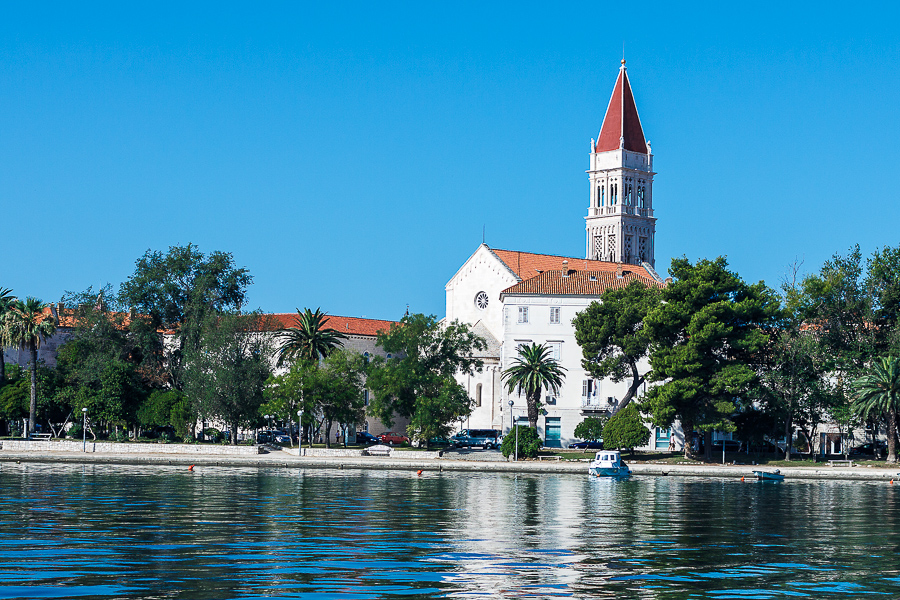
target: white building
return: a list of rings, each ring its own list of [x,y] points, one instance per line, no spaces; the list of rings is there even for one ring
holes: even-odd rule
[[[548,345],[566,372],[565,382],[557,396],[544,398],[546,412],[537,425],[547,446],[564,446],[574,440],[574,429],[585,417],[603,414],[614,408],[627,391],[627,383],[593,379],[581,366],[582,352],[575,340],[573,317],[610,288],[622,287],[634,279],[650,285],[664,284],[654,269],[655,221],[653,214],[653,158],[643,133],[623,60],[597,140],[591,140],[589,179],[590,188],[586,226],[586,258],[580,258],[493,249],[482,243],[446,285],[446,319],[468,323],[488,341],[484,372],[458,377],[476,403],[469,421],[469,427],[509,430],[513,417],[527,424],[524,396],[505,392],[500,373],[511,365],[521,344],[535,343]],[[670,431],[653,428],[650,449],[668,449],[670,442]],[[511,412],[507,401],[514,401]]]

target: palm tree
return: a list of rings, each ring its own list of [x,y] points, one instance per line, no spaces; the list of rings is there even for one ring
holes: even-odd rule
[[[529,424],[532,428],[536,428],[538,416],[538,405],[543,387],[554,394],[558,393],[565,377],[565,368],[559,365],[557,361],[550,356],[550,348],[533,343],[519,347],[519,357],[515,358],[515,364],[503,371],[502,377],[506,382],[508,392],[512,393],[517,389],[525,392]]]
[[[855,392],[855,397],[853,401],[853,409],[864,419],[871,416],[886,415],[888,426],[888,462],[897,462],[895,439],[897,430],[897,412],[900,407],[900,358],[890,357],[881,357],[873,362],[871,373],[853,381],[852,386]]]
[[[347,335],[326,326],[329,319],[318,307],[315,312],[307,308],[302,311],[298,308],[294,326],[280,334],[281,340],[279,351],[278,366],[297,359],[316,361],[329,355],[334,349],[343,346],[343,340],[348,339]]]
[[[31,378],[30,402],[28,432],[33,432],[35,427],[37,387],[36,375],[37,369],[37,351],[43,340],[52,335],[56,329],[56,324],[52,315],[44,311],[49,307],[36,298],[28,297],[25,301],[17,300],[12,303],[8,312],[4,318],[3,328],[5,341],[22,349],[28,348],[31,356],[30,372]]]
[[[12,289],[0,288],[0,387],[5,383],[5,362],[4,351],[7,344],[2,330],[3,324],[3,320],[8,312],[11,305],[15,298],[12,294]]]

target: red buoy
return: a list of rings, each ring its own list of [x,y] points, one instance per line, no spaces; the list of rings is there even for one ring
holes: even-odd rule
[[[189,471],[193,471],[194,467],[194,465],[190,465],[189,467]]]
[[[421,469],[417,471],[417,475],[420,476],[423,474],[423,469],[422,471]]]

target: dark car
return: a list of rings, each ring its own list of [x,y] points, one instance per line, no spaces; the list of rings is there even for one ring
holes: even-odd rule
[[[712,444],[712,449],[714,453],[723,451],[723,444],[725,452],[735,452],[741,450],[741,442],[734,440],[715,440]]]
[[[356,432],[356,440],[357,444],[368,445],[378,443],[379,439],[375,436],[367,432]]]
[[[602,440],[590,440],[588,441],[582,441],[573,443],[568,445],[568,449],[591,449],[600,450],[604,449]]]
[[[870,442],[855,446],[850,449],[850,454],[859,455],[878,455],[886,453],[886,444],[880,441],[875,443]]]

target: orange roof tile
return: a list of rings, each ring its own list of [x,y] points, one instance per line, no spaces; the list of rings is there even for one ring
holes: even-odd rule
[[[376,336],[379,331],[388,331],[392,325],[399,324],[393,321],[341,316],[327,315],[325,326],[349,335]],[[278,329],[288,329],[296,326],[297,312],[293,313],[279,313],[264,315],[275,320]]]
[[[619,263],[579,258],[496,249],[490,250],[503,262],[521,279],[529,279],[543,272],[553,270],[562,270],[564,260],[568,263],[568,269],[580,271],[609,272],[615,274],[618,268]],[[634,272],[639,272],[644,276],[652,278],[642,267],[635,265],[623,265],[624,269]]]
[[[663,287],[664,284],[649,276],[644,269],[628,265],[623,265],[622,278],[618,277],[616,271],[579,271],[569,270],[568,276],[564,278],[562,270],[556,270],[546,271],[536,276],[520,282],[504,290],[501,294],[515,294],[576,295],[599,296],[608,289],[616,289],[623,288],[632,281],[637,280],[649,286]]]

